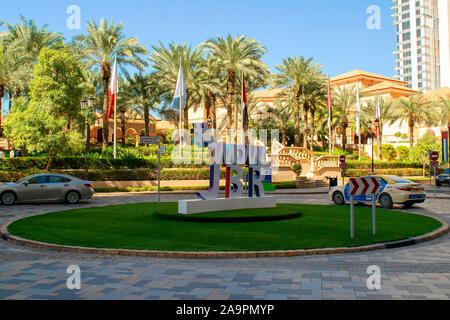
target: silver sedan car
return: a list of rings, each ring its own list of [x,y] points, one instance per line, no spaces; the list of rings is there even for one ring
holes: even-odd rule
[[[7,205],[12,205],[16,203],[31,202],[54,201],[64,201],[70,204],[75,204],[82,200],[86,200],[91,199],[95,192],[90,181],[84,181],[68,175],[52,174],[38,174],[24,178],[18,182],[5,184],[0,185],[0,204]]]

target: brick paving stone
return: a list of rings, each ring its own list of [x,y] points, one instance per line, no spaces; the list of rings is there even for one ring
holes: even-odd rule
[[[284,258],[187,260],[181,259],[105,256],[69,253],[22,247],[0,240],[0,299],[192,299],[210,299],[214,300],[235,299],[359,299],[363,300],[388,299],[450,299],[450,234],[440,238],[412,246],[387,250],[330,255],[303,256]],[[0,224],[14,218],[67,209],[62,203],[1,207]],[[450,200],[431,199],[409,211],[429,214],[450,222]],[[82,203],[76,207],[89,207],[125,203],[150,202],[156,199],[155,195],[97,197],[88,203]],[[285,195],[279,196],[281,202],[298,203],[330,204],[325,195]],[[66,267],[75,264],[81,267],[82,290],[67,290],[66,285]],[[366,268],[374,264],[380,266],[382,274],[381,290],[368,290],[366,286]],[[168,201],[192,198],[192,195],[162,195],[162,201]]]

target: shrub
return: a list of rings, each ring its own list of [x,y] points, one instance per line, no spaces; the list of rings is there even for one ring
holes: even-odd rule
[[[291,169],[294,173],[296,176],[296,178],[299,178],[301,174],[303,169],[301,163],[299,162],[295,163],[291,168]]]
[[[396,148],[397,158],[401,161],[407,161],[409,158],[410,149],[408,147],[404,146],[399,146]]]
[[[396,159],[397,154],[395,148],[390,144],[384,144],[386,145],[382,145],[382,149],[381,152],[383,159],[385,159],[389,161],[392,161]]]

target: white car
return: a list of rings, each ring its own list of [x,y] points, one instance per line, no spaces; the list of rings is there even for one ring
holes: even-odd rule
[[[416,204],[425,202],[426,196],[423,186],[400,177],[389,175],[374,175],[370,176],[378,179],[380,183],[380,187],[379,191],[375,196],[376,201],[384,208],[392,208],[394,204],[400,204],[406,207],[410,207]],[[329,193],[329,198],[338,205],[343,205],[350,201],[349,187],[348,183],[345,185],[337,186],[332,188]],[[372,203],[372,196],[362,195],[354,196],[354,202],[368,203]]]

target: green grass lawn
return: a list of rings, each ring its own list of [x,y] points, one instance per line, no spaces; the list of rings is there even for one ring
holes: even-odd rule
[[[21,237],[44,242],[85,247],[138,249],[180,251],[248,251],[301,249],[357,246],[407,238],[428,233],[440,227],[441,223],[432,218],[403,212],[377,209],[377,236],[372,236],[371,207],[355,207],[355,238],[351,240],[349,234],[349,207],[285,204],[279,204],[277,208],[234,211],[201,214],[197,217],[245,216],[252,215],[260,216],[264,215],[301,213],[300,217],[287,220],[263,222],[221,222],[175,221],[161,218],[157,214],[177,215],[177,203],[142,203],[134,204],[71,210],[30,217],[15,222],[9,226],[9,232]]]

